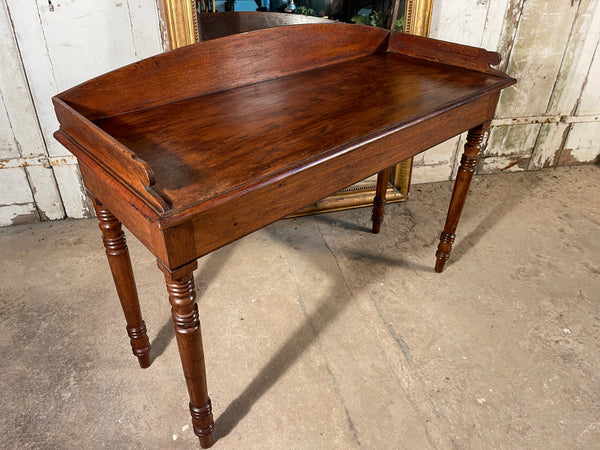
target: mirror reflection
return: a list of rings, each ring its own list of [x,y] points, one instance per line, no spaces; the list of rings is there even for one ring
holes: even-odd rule
[[[404,28],[404,20],[405,0],[197,0],[198,12],[202,14],[207,13],[232,11],[241,12],[255,11],[293,14],[295,15],[323,18],[345,22],[375,26],[402,32]]]

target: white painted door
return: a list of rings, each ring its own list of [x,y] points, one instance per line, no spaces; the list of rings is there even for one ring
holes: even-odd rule
[[[517,84],[503,91],[477,171],[483,173],[510,171],[535,170],[563,165],[590,164],[600,161],[600,1],[590,0],[434,0],[431,30],[431,37],[499,51],[503,57],[501,68],[517,79]],[[454,138],[416,157],[413,172],[413,182],[425,182],[447,180],[455,175],[465,138]]]
[[[163,51],[164,45],[160,29],[156,0],[0,0],[0,225],[6,225],[66,217],[79,218],[91,215],[91,209],[84,192],[75,158],[51,136],[59,128],[51,102],[53,95],[100,74]]]
[[[48,156],[18,49],[6,3],[2,0],[0,4],[0,179],[0,225],[24,223],[46,219],[58,219],[64,217],[64,210],[56,182],[53,168],[49,163]]]

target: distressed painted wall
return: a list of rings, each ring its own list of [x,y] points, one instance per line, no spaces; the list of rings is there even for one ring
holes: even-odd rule
[[[440,39],[482,47],[500,52],[503,57],[501,68],[517,79],[518,83],[503,92],[488,135],[484,152],[478,167],[478,173],[531,170],[557,166],[600,162],[600,54],[598,50],[600,38],[600,6],[598,0],[435,0],[432,21],[431,36]],[[454,177],[464,142],[464,135],[439,145],[416,158],[413,179],[414,183],[446,180]]]
[[[4,225],[67,217],[87,217],[90,213],[90,207],[83,191],[76,161],[51,135],[59,126],[50,100],[53,95],[101,73],[163,51],[163,43],[160,31],[157,6],[155,0],[0,0],[0,141],[0,225]]]

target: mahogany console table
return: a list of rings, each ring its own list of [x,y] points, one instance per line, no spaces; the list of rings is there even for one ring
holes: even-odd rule
[[[195,296],[193,272],[200,257],[361,179],[379,172],[379,188],[374,201],[373,231],[378,233],[383,217],[385,187],[391,166],[464,131],[470,130],[438,250],[435,270],[441,272],[450,253],[456,229],[486,127],[492,117],[501,90],[516,81],[489,66],[500,62],[498,53],[369,27],[331,23],[273,28],[202,42],[143,60],[88,81],[52,98],[61,127],[54,136],[77,157],[85,185],[96,209],[112,274],[125,316],[132,348],[142,368],[150,366],[150,345],[142,317],[122,223],[155,255],[166,280],[178,346],[189,393],[193,426],[203,448],[212,445],[213,417],[208,393],[199,319]]]

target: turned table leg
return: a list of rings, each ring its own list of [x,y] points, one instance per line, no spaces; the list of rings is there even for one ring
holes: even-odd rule
[[[99,227],[102,232],[104,246],[106,250],[107,257],[118,295],[127,323],[126,327],[130,340],[133,352],[138,358],[139,363],[142,368],[150,367],[150,343],[146,331],[146,326],[142,318],[136,286],[127,245],[120,221],[114,217],[110,211],[94,198],[93,203],[99,222]]]
[[[214,425],[211,404],[208,394],[200,324],[194,284],[193,271],[198,267],[195,261],[172,272],[158,261],[159,268],[164,272],[169,299],[172,306],[172,318],[184,374],[190,398],[190,410],[195,434],[199,437],[201,446],[206,449],[212,446],[212,436]]]
[[[390,176],[391,168],[388,168],[378,173],[377,177],[376,194],[374,198],[372,220],[372,232],[378,235],[382,223],[384,219],[387,189]]]
[[[455,237],[455,233],[462,211],[468,192],[475,168],[477,155],[481,149],[481,145],[483,141],[484,134],[490,124],[487,122],[468,131],[467,141],[464,147],[464,151],[458,171],[444,228],[441,234],[436,257],[435,272],[442,272],[445,264],[449,257]]]

